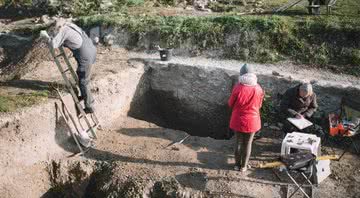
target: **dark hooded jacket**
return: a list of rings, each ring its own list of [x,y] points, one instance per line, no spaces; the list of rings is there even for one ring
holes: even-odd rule
[[[318,106],[316,98],[316,94],[314,92],[312,95],[305,98],[300,97],[299,92],[299,87],[302,85],[300,84],[287,90],[284,94],[282,98],[280,108],[283,115],[283,116],[290,117],[295,117],[298,113],[302,115],[307,118],[310,118],[314,113],[317,110]]]

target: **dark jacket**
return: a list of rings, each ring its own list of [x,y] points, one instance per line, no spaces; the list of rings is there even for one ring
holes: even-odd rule
[[[316,99],[316,94],[314,93],[310,96],[303,98],[299,96],[299,88],[301,84],[287,90],[283,96],[281,102],[280,108],[283,115],[284,116],[288,117],[292,117],[297,116],[295,115],[299,113],[305,117],[310,118],[316,110],[317,110],[318,106]]]

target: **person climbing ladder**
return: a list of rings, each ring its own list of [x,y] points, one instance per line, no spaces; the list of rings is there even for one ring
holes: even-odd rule
[[[62,18],[58,18],[50,27],[52,30],[52,34],[56,36],[50,37],[48,33],[44,30],[39,33],[42,38],[48,39],[49,44],[55,49],[63,45],[71,50],[77,62],[78,66],[76,73],[78,77],[81,96],[79,96],[79,100],[84,100],[85,105],[84,109],[85,113],[93,113],[94,109],[93,105],[94,101],[90,89],[90,81],[92,66],[95,62],[96,58],[96,48],[89,37],[87,35],[82,29],[73,23],[69,22]]]

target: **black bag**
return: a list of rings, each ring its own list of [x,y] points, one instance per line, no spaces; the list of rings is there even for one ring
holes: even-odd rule
[[[296,153],[287,155],[281,157],[281,161],[286,165],[288,169],[293,170],[299,169],[304,167],[308,167],[312,166],[316,158],[316,156],[310,153]]]

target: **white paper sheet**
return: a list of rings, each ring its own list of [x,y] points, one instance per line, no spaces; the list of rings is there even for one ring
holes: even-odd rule
[[[304,118],[299,119],[297,118],[288,118],[286,119],[299,129],[301,130],[306,128],[312,125],[312,124],[313,123],[308,120]]]

